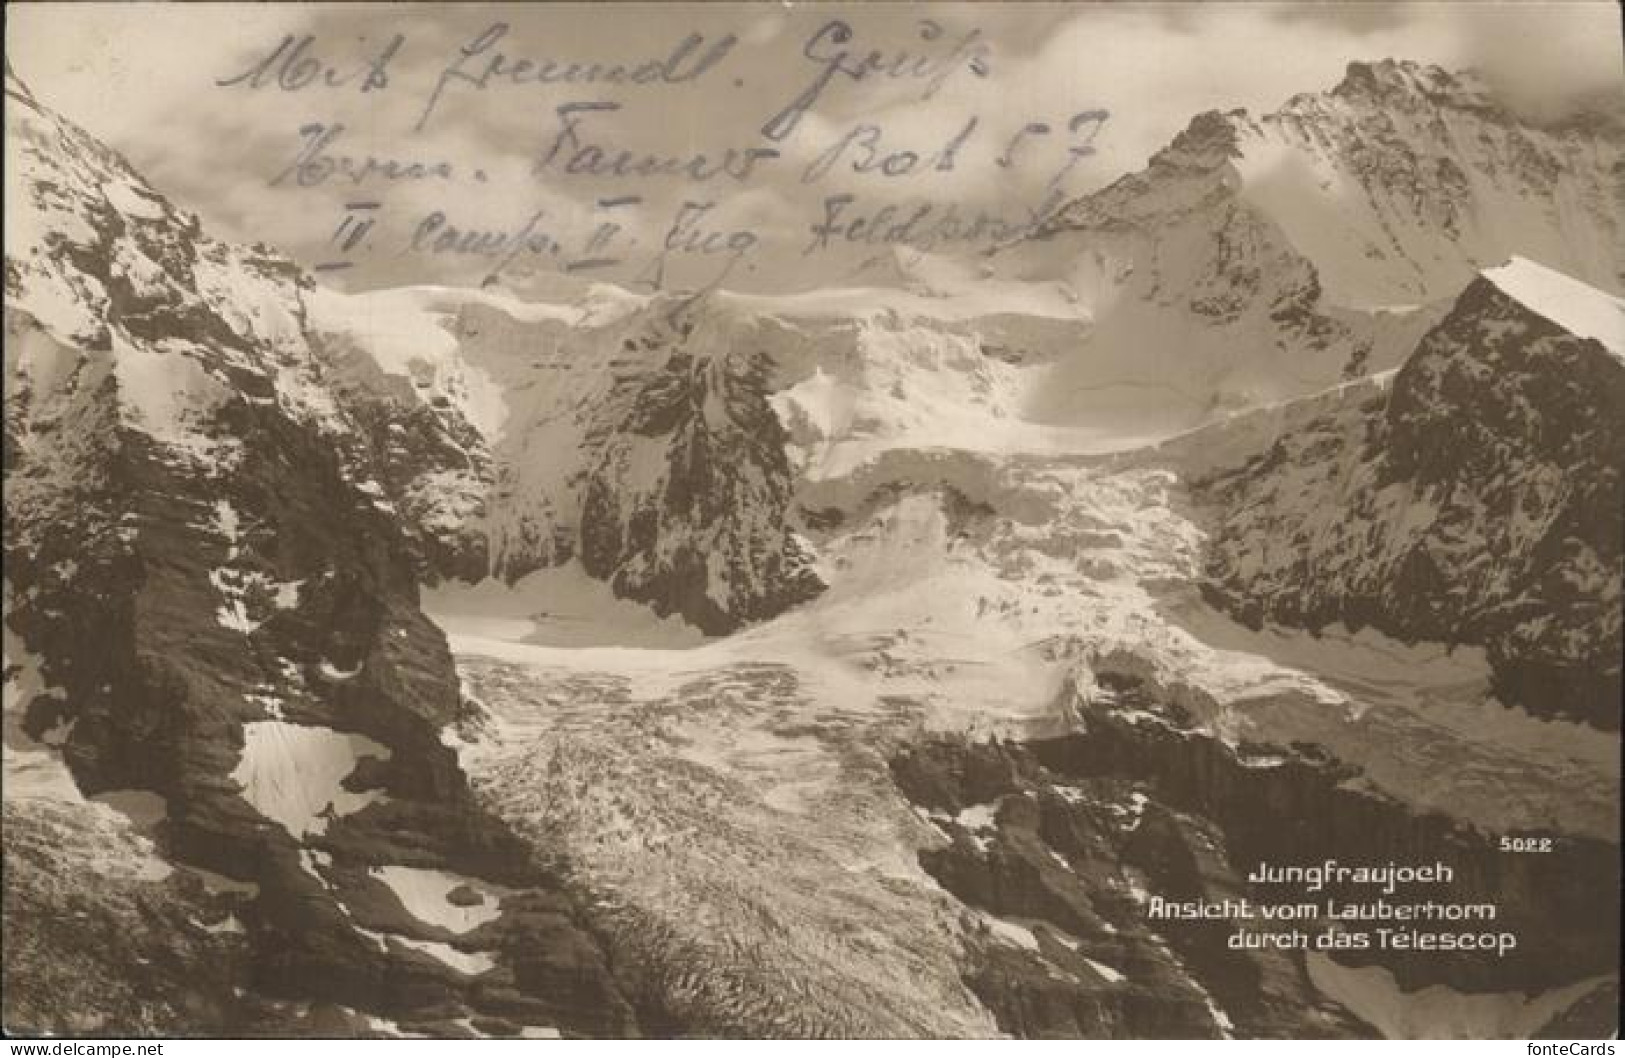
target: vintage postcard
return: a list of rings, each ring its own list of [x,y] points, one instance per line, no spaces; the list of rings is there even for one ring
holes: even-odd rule
[[[1020,3],[142,4],[9,5],[4,152],[4,1030],[15,1037],[396,1039],[1599,1039],[1616,1033],[1620,954],[1621,592],[1625,487],[1625,85],[1613,3]]]

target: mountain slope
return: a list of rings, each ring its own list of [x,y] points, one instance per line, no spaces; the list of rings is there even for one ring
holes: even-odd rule
[[[424,290],[345,298],[323,293],[313,298],[313,325],[325,357],[338,366],[340,401],[373,426],[369,435],[386,468],[381,487],[423,544],[428,576],[479,579],[489,574],[509,581],[575,559],[625,598],[649,603],[659,614],[678,614],[710,633],[722,633],[780,611],[820,590],[809,556],[786,522],[791,480],[780,428],[767,403],[770,351],[736,344],[707,324],[709,315],[675,298],[652,300],[606,294],[548,312],[495,296]],[[394,318],[389,329],[371,326],[385,313]]]
[[[325,291],[275,253],[218,244],[92,140],[8,84],[8,202],[20,203],[6,243],[6,852],[8,913],[33,916],[23,946],[6,945],[8,1027],[82,1028],[101,982],[114,989],[103,1031],[159,1025],[275,1034],[969,1036],[1345,1036],[1416,1024],[1420,994],[1475,1033],[1589,1025],[1617,987],[1618,749],[1600,699],[1619,640],[1617,301],[1524,261],[1474,280],[1428,271],[1438,304],[1388,313],[1336,304],[1286,220],[1238,197],[1231,119],[1204,120],[1095,226],[1134,261],[1064,248],[1065,276],[1029,284],[930,265],[907,290],[845,289],[790,296],[643,297],[601,286],[543,305],[484,290]],[[1153,900],[1273,895],[1246,879],[1255,863],[1412,859],[1420,848],[1460,866],[1459,899],[1491,900],[1521,946],[1506,958],[1230,950],[1226,923],[1158,919]],[[1335,103],[1362,127],[1385,113],[1405,135],[1432,107],[1476,114],[1453,86],[1407,73],[1395,94]],[[1228,405],[1305,392],[1158,445],[1145,443]],[[1506,856],[1496,839],[1532,830],[1554,839],[1549,855]],[[1387,185],[1414,166],[1389,143],[1368,166]],[[1321,390],[1363,362],[1404,366]],[[1392,253],[1421,255],[1430,212]],[[99,951],[84,922],[131,938]],[[134,968],[167,946],[174,959],[149,977]],[[49,992],[82,981],[56,1013]]]
[[[1241,111],[1203,113],[1143,170],[1064,207],[1032,239],[1004,250],[994,259],[1003,274],[1067,281],[1095,311],[1097,334],[1052,378],[1055,398],[1036,413],[1060,421],[1086,407],[1094,388],[1142,378],[1180,379],[1193,416],[1302,394],[1398,363],[1435,318],[1426,307],[1456,295],[1478,271],[1520,253],[1607,291],[1625,291],[1625,253],[1617,205],[1625,191],[1625,143],[1610,125],[1533,128],[1502,108],[1471,75],[1387,60],[1352,64],[1344,81],[1329,93],[1299,95],[1277,112],[1257,117]]]
[[[194,878],[178,895],[135,891],[154,915],[132,922],[133,937],[146,938],[190,905],[229,912],[246,932],[218,990],[167,974],[155,981],[164,1001],[191,1012],[186,1032],[371,1032],[385,1024],[481,1018],[508,1031],[633,1032],[636,1022],[567,896],[506,829],[477,806],[439,730],[461,711],[458,683],[441,632],[419,611],[413,555],[377,489],[362,428],[332,400],[301,323],[309,279],[282,258],[215,242],[142,182],[120,159],[7,80],[5,623],[55,693],[13,697],[8,668],[8,729],[53,745],[83,793],[155,804],[145,821],[170,868]],[[99,1013],[99,1030],[127,1034],[149,1025],[137,1004],[41,1016],[27,1001],[38,985],[25,961],[42,946],[74,953],[87,980],[129,978],[124,948],[87,953],[65,911],[47,915],[27,947],[7,946],[7,1016],[8,1030],[60,1030]],[[452,871],[479,904],[504,903],[476,935],[446,928],[442,914],[408,906],[390,871]],[[7,858],[31,856],[25,837],[60,826],[63,849],[76,848],[73,819],[42,801],[13,802],[7,781]],[[7,875],[7,911],[55,899]],[[120,907],[117,877],[81,879],[108,907]]]
[[[1375,627],[1402,638],[1485,645],[1495,670],[1497,694],[1537,713],[1575,717],[1612,729],[1620,723],[1621,466],[1625,464],[1625,303],[1520,258],[1475,280],[1394,376],[1391,385],[1280,438],[1244,466],[1207,475],[1198,494],[1220,509],[1207,560],[1214,594],[1247,620],[1269,619],[1316,628],[1335,621]]]

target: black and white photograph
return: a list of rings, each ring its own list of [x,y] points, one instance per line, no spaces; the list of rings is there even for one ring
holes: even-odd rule
[[[1620,1008],[1622,544],[1625,540],[1625,83],[1620,8],[1609,2],[668,3],[11,3],[5,7],[3,1029],[10,1040],[432,1040],[455,1051],[499,1040],[1612,1040]]]

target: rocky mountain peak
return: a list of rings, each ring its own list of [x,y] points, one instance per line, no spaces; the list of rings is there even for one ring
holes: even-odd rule
[[[1384,59],[1379,61],[1355,61],[1348,65],[1344,78],[1330,93],[1333,97],[1353,102],[1408,109],[1431,105],[1464,109],[1481,109],[1494,106],[1493,98],[1475,72],[1467,71],[1450,72],[1436,65],[1427,65],[1407,60]]]
[[[90,941],[48,924],[30,942],[52,952],[51,970],[24,973],[24,1025],[58,1031],[95,1029],[52,1012],[61,1003],[92,1012],[101,1001],[76,999],[93,973],[147,981],[166,1001],[213,980],[208,1003],[102,1005],[108,1023],[169,1026],[186,1033],[270,1025],[285,1033],[299,1016],[277,997],[315,997],[344,1006],[343,1031],[368,1031],[368,1015],[498,1017],[510,1034],[562,1025],[546,1002],[586,1012],[594,1031],[627,1033],[632,1018],[558,888],[540,874],[501,824],[478,809],[440,732],[463,708],[444,635],[421,612],[410,540],[378,481],[385,471],[352,402],[337,399],[332,369],[305,326],[313,281],[278,254],[214,241],[98,140],[43,106],[8,76],[5,261],[5,501],[8,928],[15,876],[92,878],[105,831],[126,832],[86,798],[118,790],[150,806],[159,856],[136,896],[99,878],[88,883],[98,914]],[[391,868],[435,874],[485,894],[523,892],[471,942],[376,888]],[[51,798],[11,799],[12,722],[64,764],[67,775]],[[520,945],[552,951],[593,997],[540,985],[528,961],[488,954]],[[41,692],[12,705],[12,637],[35,655]],[[15,828],[62,852],[65,865],[42,870],[9,839]],[[506,990],[495,1002],[469,982],[497,970]],[[218,923],[224,935],[203,945],[181,939],[201,922]],[[14,958],[7,942],[7,1029],[14,1026]],[[110,955],[83,954],[110,934],[128,946]],[[253,948],[276,953],[244,969]]]
[[[1245,110],[1237,109],[1225,112],[1214,110],[1198,114],[1174,139],[1168,146],[1153,156],[1152,166],[1165,165],[1198,168],[1211,168],[1240,155],[1242,151],[1241,133],[1247,114]]]
[[[1020,279],[1062,281],[1099,306],[1090,362],[1122,375],[1143,362],[1147,331],[1164,332],[1174,317],[1192,330],[1180,340],[1189,370],[1211,377],[1214,407],[1258,402],[1261,395],[1299,396],[1344,377],[1393,367],[1427,325],[1423,316],[1463,290],[1480,271],[1520,254],[1540,260],[1588,285],[1616,293],[1625,290],[1625,265],[1617,206],[1625,145],[1605,121],[1571,122],[1561,128],[1534,124],[1501,105],[1475,75],[1406,61],[1352,63],[1342,82],[1330,91],[1299,95],[1269,115],[1213,111],[1199,115],[1141,170],[1066,205],[1035,236],[998,254],[1004,274]],[[1290,394],[1279,387],[1288,377],[1299,379]]]
[[[1322,627],[1335,619],[1367,624],[1399,638],[1484,646],[1500,700],[1542,715],[1566,717],[1611,730],[1620,727],[1619,599],[1621,479],[1617,466],[1625,401],[1625,302],[1527,259],[1517,258],[1472,280],[1385,386],[1373,392],[1351,389],[1333,414],[1271,448],[1269,455],[1211,485],[1232,512],[1214,538],[1209,560],[1216,593],[1249,617]],[[1293,540],[1293,546],[1270,553],[1266,539]]]

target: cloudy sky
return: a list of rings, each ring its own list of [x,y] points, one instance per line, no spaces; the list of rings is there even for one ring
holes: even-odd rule
[[[1296,93],[1333,87],[1351,60],[1397,57],[1480,71],[1518,108],[1542,120],[1622,89],[1618,14],[1612,2],[1537,3],[877,4],[762,3],[534,5],[24,4],[8,11],[7,56],[37,96],[119,149],[160,189],[230,240],[270,242],[347,287],[555,275],[774,290],[840,282],[880,250],[861,236],[910,219],[941,236],[940,250],[964,248],[1033,216],[1053,195],[1078,195],[1137,167],[1202,109],[1241,107],[1268,112]],[[605,83],[602,72],[615,65],[675,76],[678,84]],[[538,70],[560,71],[599,65],[598,82],[537,83]],[[851,240],[836,236],[808,250],[833,209]],[[624,170],[646,162],[678,173],[611,172],[624,151]]]

